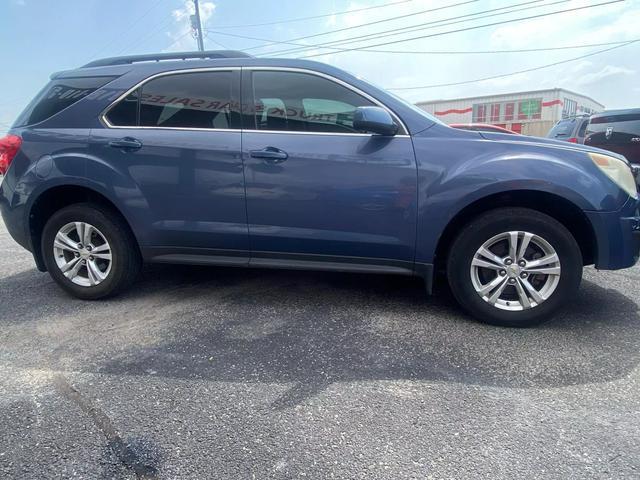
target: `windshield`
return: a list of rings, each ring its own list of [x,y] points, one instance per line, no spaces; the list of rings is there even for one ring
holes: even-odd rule
[[[572,134],[576,121],[576,119],[566,119],[558,122],[550,131],[547,136],[549,138],[568,137]]]
[[[392,97],[396,100],[402,103],[411,109],[425,118],[433,122],[438,123],[442,125],[446,125],[446,124],[433,115],[420,108],[414,104],[392,92],[363,77],[357,76],[357,78],[366,82],[382,91],[386,94]]]
[[[414,104],[411,103],[407,100],[387,90],[384,92],[393,97],[393,98],[409,107],[414,111],[419,114],[431,121],[444,125],[446,124],[433,115],[427,112]]]

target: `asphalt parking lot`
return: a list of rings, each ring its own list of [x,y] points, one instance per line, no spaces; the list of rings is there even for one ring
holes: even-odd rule
[[[598,272],[588,268],[579,296],[554,322],[529,330],[500,329],[475,323],[460,312],[446,292],[427,298],[419,281],[401,277],[149,265],[132,291],[110,301],[86,302],[67,297],[46,275],[36,271],[30,255],[15,244],[0,223],[0,317],[2,336],[0,355],[0,478],[389,478],[636,478],[640,477],[640,292],[640,267],[620,272]]]

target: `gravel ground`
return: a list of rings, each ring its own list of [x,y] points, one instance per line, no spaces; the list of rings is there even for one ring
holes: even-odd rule
[[[0,318],[2,333],[0,347],[0,477],[5,478],[409,478],[567,478],[640,478],[640,322],[639,267],[619,272],[586,271],[580,294],[552,323],[530,330],[501,329],[478,324],[461,313],[446,292],[427,298],[419,281],[401,277],[149,265],[132,291],[108,301],[86,302],[70,298],[55,286],[47,274],[36,272],[31,256],[15,244],[0,223]]]

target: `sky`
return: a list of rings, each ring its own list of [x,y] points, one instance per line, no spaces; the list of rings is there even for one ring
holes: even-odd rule
[[[308,57],[350,71],[413,102],[559,87],[587,95],[609,108],[640,107],[640,42],[621,46],[604,44],[640,39],[640,0],[629,0],[607,3],[613,0],[356,0],[214,0],[200,0],[205,49],[245,50],[256,56]],[[0,0],[0,55],[4,66],[0,79],[0,132],[5,131],[53,72],[75,68],[97,58],[130,54],[197,50],[190,24],[193,0]],[[468,53],[477,52],[585,46],[580,48],[528,52]],[[515,22],[511,20],[603,3],[608,4]],[[573,60],[543,69],[486,80],[480,80],[567,61]],[[333,51],[316,45],[334,42]],[[583,58],[576,58],[614,47],[618,48]],[[508,22],[480,28],[475,27],[500,22]],[[437,87],[432,85],[467,83]],[[386,53],[361,50],[386,50]]]

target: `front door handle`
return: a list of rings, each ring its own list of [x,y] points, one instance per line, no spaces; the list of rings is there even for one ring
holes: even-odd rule
[[[285,161],[288,157],[287,153],[277,148],[273,147],[267,147],[260,150],[251,150],[249,155],[253,158],[260,158],[265,160],[270,163],[280,163]]]
[[[113,148],[118,148],[127,151],[132,151],[137,150],[141,148],[143,144],[138,140],[134,138],[130,137],[125,137],[117,140],[113,140],[109,142],[109,146]]]

